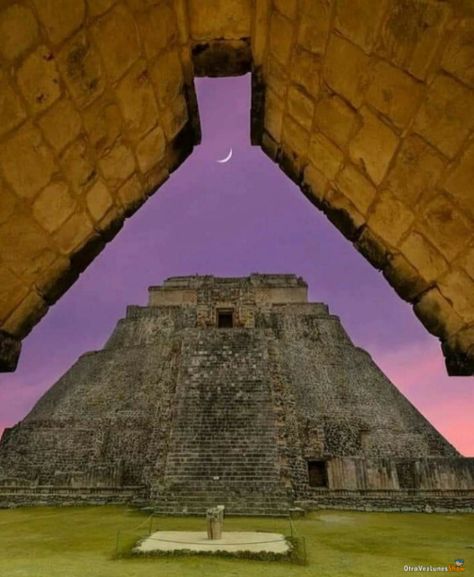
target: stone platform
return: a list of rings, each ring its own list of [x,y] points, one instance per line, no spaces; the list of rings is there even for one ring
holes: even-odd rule
[[[221,553],[238,555],[247,553],[254,554],[270,554],[286,556],[290,551],[290,546],[283,534],[249,531],[251,532],[224,532],[221,539],[209,540],[206,531],[158,531],[145,538],[133,551],[137,554],[169,553],[173,552],[180,553],[184,552],[201,553]]]

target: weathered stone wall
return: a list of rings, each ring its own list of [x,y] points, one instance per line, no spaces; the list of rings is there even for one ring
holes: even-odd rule
[[[3,0],[0,11],[0,370],[14,370],[19,351],[19,342],[118,230],[126,216],[132,214],[184,159],[199,140],[199,122],[193,86],[193,75],[225,76],[253,71],[252,140],[266,151],[385,277],[403,299],[409,300],[426,328],[441,339],[450,374],[471,374],[474,370],[474,264],[472,168],[474,13],[470,2],[430,0],[221,0],[212,3],[199,0]]]

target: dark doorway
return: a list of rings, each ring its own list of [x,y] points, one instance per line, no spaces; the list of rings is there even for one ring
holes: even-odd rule
[[[232,328],[233,326],[233,311],[231,310],[220,310],[222,311],[217,311],[217,315],[218,325],[219,328]]]
[[[312,487],[327,487],[328,485],[327,477],[326,462],[321,460],[316,461],[307,461],[308,469],[309,485]]]

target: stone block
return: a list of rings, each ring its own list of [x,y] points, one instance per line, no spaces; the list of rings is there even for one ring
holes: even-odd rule
[[[420,134],[447,156],[453,158],[459,150],[474,125],[474,97],[470,91],[455,80],[445,75],[438,75],[430,86],[425,99],[415,119],[414,130]]]
[[[96,222],[100,221],[113,206],[113,202],[112,197],[106,185],[99,179],[88,192],[86,196],[86,201],[87,207],[92,217]]]
[[[65,150],[60,160],[60,164],[64,175],[71,185],[75,193],[82,193],[84,189],[90,186],[97,176],[94,159],[84,139],[78,139]]]
[[[110,150],[99,161],[99,167],[104,178],[108,186],[113,190],[120,186],[123,182],[127,180],[135,170],[136,166],[135,158],[132,151],[126,143],[119,139]]]
[[[288,145],[289,149],[295,154],[299,156],[304,156],[307,154],[309,141],[309,133],[297,123],[290,118],[287,114],[284,118],[283,127],[283,134],[282,139],[284,144]]]
[[[297,0],[273,0],[273,5],[276,10],[278,10],[281,14],[290,19],[294,19],[296,16],[298,8],[297,4],[298,4]]]
[[[131,13],[122,4],[118,4],[92,27],[92,32],[95,42],[98,47],[108,77],[113,82],[122,77],[125,73],[140,56],[140,48],[138,36],[137,26]]]
[[[66,99],[61,99],[39,119],[38,123],[46,140],[57,152],[61,152],[65,147],[78,137],[82,129],[82,123],[80,115],[70,100]]]
[[[21,4],[15,3],[6,7],[0,13],[0,53],[6,60],[12,60],[20,56],[24,53],[36,43],[38,36],[38,24],[32,11],[27,7]]]
[[[0,181],[0,225],[8,221],[15,211],[18,203],[17,201],[17,197],[7,188],[6,184]]]
[[[324,76],[327,82],[332,89],[347,99],[355,108],[359,108],[362,103],[369,79],[370,63],[369,57],[360,49],[348,41],[332,33],[328,46],[325,61],[324,72]]]
[[[45,302],[37,292],[32,290],[28,294],[3,324],[2,329],[8,333],[17,337],[23,338],[29,333],[31,329],[46,313],[48,308]]]
[[[146,195],[142,184],[137,175],[133,175],[118,191],[118,198],[127,215],[133,213],[146,199]]]
[[[3,264],[0,268],[0,322],[4,321],[25,297],[28,291],[28,290],[23,281]]]
[[[167,140],[172,141],[184,127],[188,121],[189,118],[188,113],[187,102],[183,94],[174,99],[172,103],[165,109],[162,115],[161,123]]]
[[[316,103],[315,118],[315,126],[341,148],[345,148],[350,139],[354,134],[360,124],[360,120],[356,112],[349,106],[342,99],[335,95],[325,95]]]
[[[53,173],[57,168],[53,157],[48,147],[44,142],[40,131],[31,124],[27,123],[16,131],[10,138],[0,145],[0,164],[5,178],[19,196],[26,198],[33,198],[50,180]]]
[[[287,64],[290,58],[292,46],[293,28],[292,22],[273,11],[270,22],[270,37],[269,41],[270,47],[270,55],[274,57],[278,62],[284,66]]]
[[[117,89],[117,95],[122,113],[125,120],[125,126],[132,139],[138,139],[155,125],[158,118],[158,108],[153,88],[150,82],[148,70],[144,61],[138,61],[121,81]]]
[[[416,135],[411,135],[403,141],[393,164],[388,173],[385,186],[390,189],[393,194],[407,205],[413,207],[427,201],[430,197],[445,168],[445,162],[437,151]]]
[[[40,20],[47,33],[52,44],[58,44],[65,40],[75,31],[80,27],[83,22],[85,14],[85,5],[84,0],[33,0],[37,12]]]
[[[307,196],[319,207],[324,198],[329,186],[328,178],[317,168],[310,164],[309,164],[304,168],[304,173],[302,187]]]
[[[370,52],[373,47],[377,37],[382,19],[387,7],[387,0],[381,0],[375,3],[371,0],[339,0],[336,2],[335,21],[335,27],[347,38],[359,46],[366,52]]]
[[[354,163],[358,165],[361,169],[366,171],[368,175],[375,184],[380,184],[384,178],[390,163],[398,145],[398,136],[385,124],[375,115],[366,108],[363,108],[363,122],[361,127],[350,144],[349,149],[350,156]]]
[[[414,215],[407,207],[388,192],[383,192],[377,199],[372,208],[368,221],[369,227],[379,236],[393,246],[397,246],[404,235],[410,228],[414,220]]]
[[[175,14],[172,7],[168,1],[159,3],[137,17],[137,21],[140,29],[140,37],[143,44],[146,56],[150,61],[165,50],[169,51],[178,43],[178,28]]]
[[[474,282],[460,267],[446,273],[443,277],[438,280],[438,287],[441,294],[451,302],[454,309],[460,317],[468,323],[474,322],[474,302],[473,298],[474,292]]]
[[[466,273],[474,280],[474,239],[470,244],[470,246],[465,250],[463,252],[456,264],[462,266]]]
[[[378,45],[378,53],[398,66],[407,70],[414,76],[420,79],[424,79],[430,69],[434,57],[443,37],[442,33],[449,17],[450,9],[448,5],[440,2],[422,2],[418,0],[399,0],[391,4],[390,11],[383,25]]]
[[[474,18],[465,18],[460,21],[456,29],[451,33],[451,37],[444,51],[441,63],[443,68],[450,73],[469,86],[474,87]]]
[[[87,0],[88,11],[89,15],[93,18],[98,16],[102,14],[108,10],[117,0]]]
[[[449,175],[445,182],[444,187],[464,211],[474,219],[474,144],[471,144],[465,151]]]
[[[100,156],[111,147],[122,133],[124,122],[119,106],[115,101],[112,95],[107,94],[93,102],[83,113],[83,120],[84,124],[90,144],[97,152]]]
[[[451,201],[448,197],[442,194],[438,194],[431,199],[424,207],[421,216],[418,220],[418,227],[430,242],[438,248],[448,261],[452,260],[461,252],[468,241],[472,233],[472,224],[458,209]]]
[[[390,253],[388,253],[385,242],[379,237],[371,231],[368,227],[364,227],[361,233],[354,244],[357,249],[366,259],[373,266],[378,270],[382,270],[387,264]]]
[[[70,255],[84,245],[94,235],[94,230],[89,216],[83,211],[75,211],[71,217],[66,221],[54,235],[54,241],[63,254]]]
[[[321,63],[318,57],[303,49],[297,48],[294,53],[291,64],[291,77],[293,82],[304,88],[311,97],[316,98],[319,93]]]
[[[61,93],[59,75],[56,65],[55,58],[48,48],[44,46],[41,46],[23,62],[17,73],[17,79],[18,85],[31,111],[34,113],[42,112],[48,108],[59,98]]]
[[[400,246],[400,251],[426,281],[430,282],[434,281],[444,273],[448,269],[448,264],[446,260],[434,246],[418,231],[412,230]]]
[[[96,48],[89,41],[84,33],[79,33],[76,37],[66,44],[59,54],[58,63],[62,76],[74,101],[81,107],[85,107],[95,100],[103,91],[105,85],[103,72],[99,54]]]
[[[283,103],[272,90],[268,89],[266,93],[265,102],[265,109],[264,124],[265,128],[275,141],[280,141],[283,119],[284,110],[283,109]]]
[[[217,0],[211,3],[203,2],[200,0],[189,0],[188,5],[191,37],[195,40],[212,40],[217,38],[236,39],[250,36],[252,5],[251,0]]]
[[[336,184],[337,188],[350,200],[362,215],[366,215],[376,195],[376,188],[361,174],[351,165],[347,164],[337,177]]]
[[[410,302],[414,302],[420,294],[427,290],[428,285],[420,276],[418,271],[400,254],[396,253],[388,258],[386,264],[383,269],[383,275],[401,298]]]
[[[142,173],[146,173],[147,172],[163,159],[166,146],[165,139],[162,128],[158,126],[146,135],[136,148],[136,154],[139,167]]]
[[[323,0],[302,0],[300,7],[300,18],[298,30],[297,41],[300,46],[311,52],[318,54],[323,54],[325,50],[330,27],[331,13],[331,4]]]
[[[323,204],[323,209],[329,219],[342,233],[349,240],[354,241],[359,235],[360,230],[365,223],[365,218],[358,212],[356,208],[348,198],[338,190],[330,187],[325,196]]]
[[[342,165],[344,156],[340,149],[335,145],[321,133],[313,133],[310,140],[309,151],[309,158],[313,165],[329,179],[333,179],[336,175]]]
[[[54,182],[53,180],[38,196],[33,205],[33,215],[40,225],[47,231],[51,233],[57,230],[67,219],[74,211],[76,204],[69,192],[69,188],[66,183],[60,181]]]
[[[173,5],[176,16],[179,35],[179,40],[181,44],[187,44],[189,40],[189,24],[187,14],[187,0],[175,0]]]
[[[6,74],[0,70],[0,136],[8,132],[20,124],[26,117],[26,113],[20,100],[19,96],[12,87],[9,82]]]
[[[366,97],[366,101],[387,117],[397,126],[402,128],[406,126],[415,113],[424,93],[424,85],[416,81],[408,74],[384,61],[378,60],[372,67],[372,74],[370,84],[367,91]]]
[[[414,307],[414,311],[416,315],[429,332],[443,339],[459,331],[463,326],[463,321],[454,310],[451,304],[440,292],[437,288],[432,288],[423,294]]]
[[[281,98],[286,98],[286,92],[289,81],[289,77],[285,68],[278,61],[273,58],[269,57],[266,71],[265,80],[268,86]]]
[[[156,90],[160,104],[165,107],[174,101],[183,91],[184,81],[183,72],[180,59],[177,51],[171,51],[165,53],[156,60],[150,70],[150,75],[152,83]]]
[[[313,101],[300,90],[294,86],[291,86],[288,91],[287,100],[287,110],[292,117],[307,130],[311,130],[314,112],[314,106]]]

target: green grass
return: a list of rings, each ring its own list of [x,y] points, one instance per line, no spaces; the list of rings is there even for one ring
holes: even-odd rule
[[[114,558],[117,530],[121,530],[120,549],[125,551],[137,540],[147,533],[146,514],[116,506],[98,507],[0,509],[0,577],[277,577],[398,576],[407,574],[402,570],[405,564],[423,564],[442,565],[451,563],[457,558],[465,558],[465,575],[474,574],[474,514],[363,513],[340,511],[320,511],[294,522],[296,533],[305,538],[308,557],[307,565],[198,556],[146,558]],[[226,518],[225,525],[226,530],[258,530],[288,533],[289,525],[286,519]],[[186,530],[204,530],[204,518],[154,518],[154,529]]]

